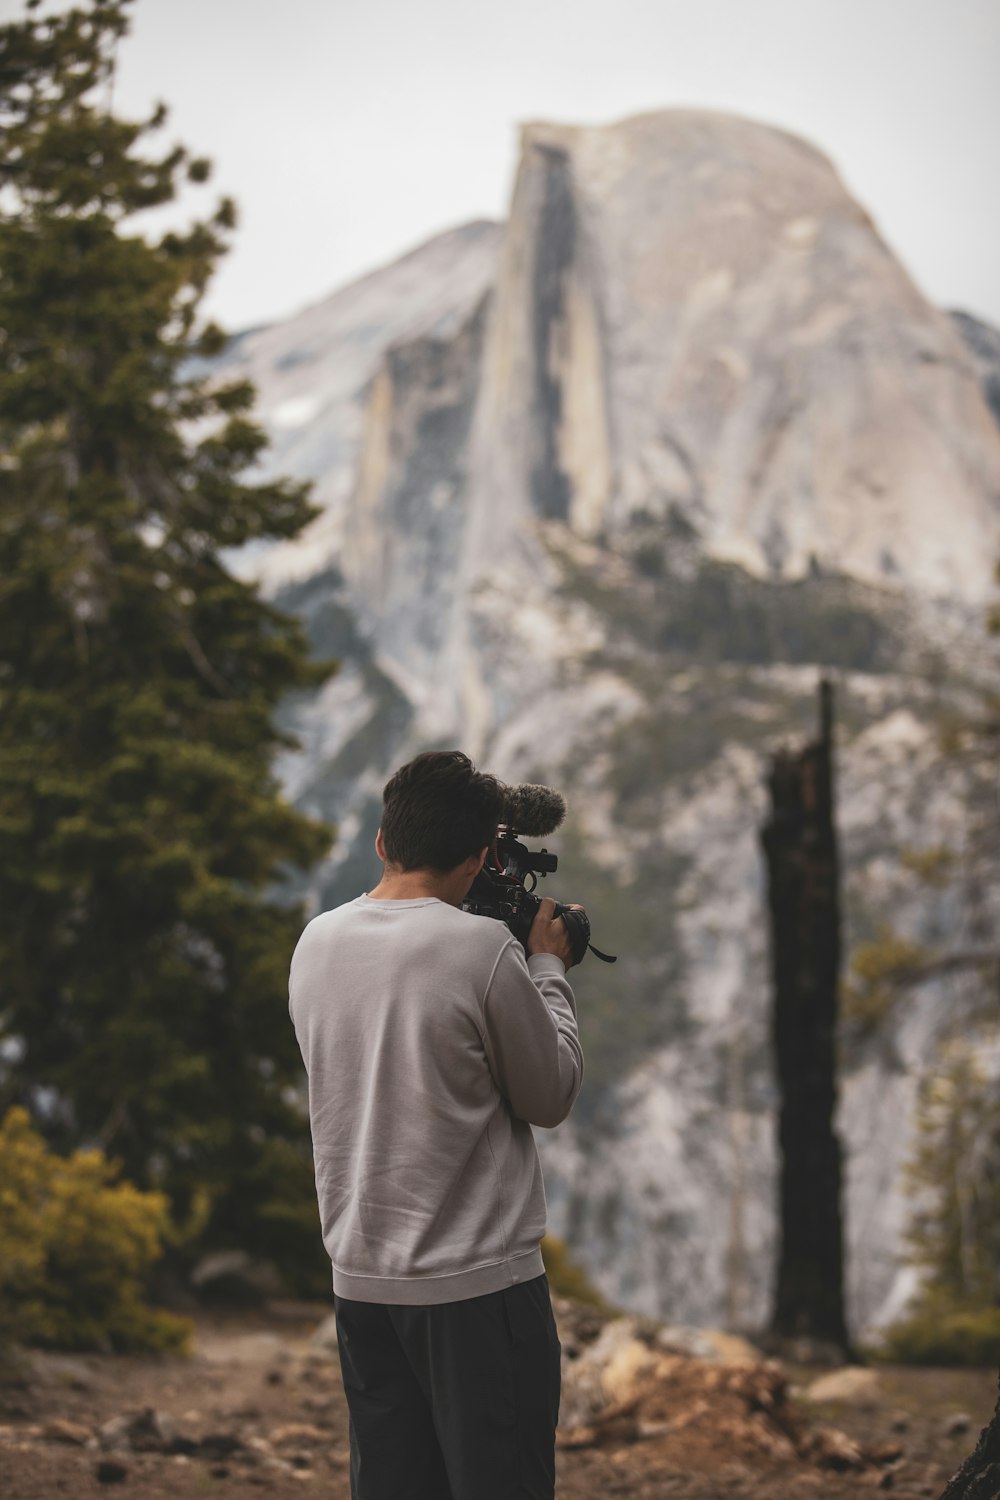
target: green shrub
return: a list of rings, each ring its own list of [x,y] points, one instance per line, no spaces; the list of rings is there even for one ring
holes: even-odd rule
[[[541,1248],[546,1273],[553,1293],[591,1306],[603,1312],[611,1312],[610,1308],[598,1290],[591,1284],[584,1271],[572,1261],[567,1247],[564,1241],[548,1233],[542,1240]]]
[[[889,1018],[896,1004],[905,993],[905,986],[928,960],[928,950],[903,938],[888,923],[881,923],[873,940],[859,944],[851,956],[850,975],[843,988],[842,1008],[845,1018],[867,1031],[874,1029]]]
[[[164,1195],[137,1190],[132,1184],[117,1181],[118,1168],[98,1151],[79,1151],[67,1159],[51,1152],[23,1109],[13,1108],[0,1125],[0,1343],[17,1342],[77,1350],[185,1351],[191,1334],[189,1321],[145,1306],[141,1292],[147,1271],[160,1256],[161,1240],[167,1228],[167,1202]]]
[[[873,1352],[878,1359],[893,1363],[946,1366],[995,1367],[1000,1363],[1000,1307],[962,1307],[937,1296],[928,1296],[917,1308],[886,1331],[882,1345]]]

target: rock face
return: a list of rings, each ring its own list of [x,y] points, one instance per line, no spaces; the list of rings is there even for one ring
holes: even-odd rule
[[[951,317],[969,353],[987,401],[996,421],[1000,425],[1000,332],[963,312],[952,312]]]
[[[597,129],[527,125],[509,223],[456,230],[288,323],[244,338],[228,361],[257,379],[279,467],[315,479],[324,512],[300,541],[243,560],[344,666],[320,696],[289,711],[304,746],[278,767],[291,796],[340,827],[335,853],[308,890],[324,906],[370,886],[381,786],[394,765],[424,746],[459,742],[501,776],[556,784],[569,798],[556,893],[588,905],[599,945],[622,954],[615,971],[587,962],[575,973],[589,1075],[572,1123],[541,1139],[553,1225],[611,1300],[679,1323],[754,1327],[767,1316],[775,1236],[775,1089],[769,1046],[767,943],[759,847],[767,757],[781,741],[813,734],[818,672],[836,674],[847,951],[885,924],[930,947],[987,930],[990,892],[928,886],[902,852],[960,846],[990,787],[973,763],[942,763],[937,726],[942,715],[972,710],[999,668],[982,623],[1000,537],[1000,438],[961,325],[926,304],[822,155],[785,133],[721,116],[680,110]],[[849,1309],[855,1335],[892,1317],[914,1284],[903,1257],[903,1167],[910,1151],[917,1080],[956,1014],[974,1036],[982,999],[976,974],[923,983],[871,1028],[845,1027],[840,1125],[846,1148]]]
[[[446,233],[283,323],[245,334],[231,344],[222,369],[251,378],[259,392],[258,417],[271,434],[269,469],[314,481],[315,498],[325,511],[308,536],[289,547],[275,546],[244,559],[245,565],[260,574],[271,587],[313,574],[332,558],[341,558],[350,547],[349,506],[357,486],[359,457],[370,384],[388,348],[409,338],[447,341],[484,297],[494,282],[502,226],[483,220]]]
[[[352,597],[364,602],[364,615],[378,632],[380,646],[403,667],[419,673],[443,653],[458,583],[467,496],[467,455],[479,383],[484,329],[489,297],[482,300],[450,341],[427,336],[390,348],[372,380],[366,415],[366,424],[343,564]]]
[[[479,428],[480,480],[495,512],[517,525],[526,513],[566,521],[579,536],[613,533],[638,514],[662,522],[681,515],[710,556],[732,559],[763,577],[798,577],[815,565],[877,582],[897,576],[935,592],[982,597],[990,582],[981,539],[997,523],[1000,468],[979,385],[949,319],[926,304],[822,155],[790,135],[720,115],[672,112],[641,117],[607,130],[528,125],[502,262]],[[953,528],[939,525],[944,496],[964,496]]]

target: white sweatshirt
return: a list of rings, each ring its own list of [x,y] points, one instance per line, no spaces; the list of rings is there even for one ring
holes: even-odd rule
[[[501,921],[470,915],[435,898],[382,901],[363,896],[310,921],[295,950],[290,973],[290,1011],[307,1072],[316,1183],[323,1237],[333,1265],[334,1292],[344,1298],[371,1302],[424,1305],[470,1298],[531,1279],[543,1272],[539,1243],[545,1228],[545,1202],[540,1168],[530,1125],[552,1127],[567,1117],[581,1085],[583,1066],[573,995],[560,958],[542,953],[526,961],[521,947]]]

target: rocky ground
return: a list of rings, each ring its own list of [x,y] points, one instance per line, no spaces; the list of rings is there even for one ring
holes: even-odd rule
[[[565,1361],[562,1425],[559,1436],[559,1500],[590,1500],[619,1495],[641,1500],[712,1500],[725,1495],[750,1500],[836,1500],[882,1490],[901,1500],[938,1495],[988,1419],[995,1403],[996,1372],[900,1369],[822,1371],[765,1362],[736,1341],[708,1336],[695,1341],[631,1319],[604,1320],[570,1303],[557,1303]],[[0,1492],[6,1500],[34,1500],[105,1493],[108,1485],[136,1500],[261,1494],[280,1500],[309,1495],[348,1500],[348,1425],[333,1341],[318,1308],[277,1306],[264,1315],[199,1318],[191,1359],[25,1354],[0,1372]]]

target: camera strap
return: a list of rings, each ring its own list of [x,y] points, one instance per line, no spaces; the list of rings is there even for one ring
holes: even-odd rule
[[[596,948],[590,940],[591,930],[589,919],[585,910],[578,908],[569,908],[557,903],[556,915],[561,917],[568,930],[575,963],[579,963],[588,949],[598,958],[605,963],[616,963],[617,956],[609,955]]]

